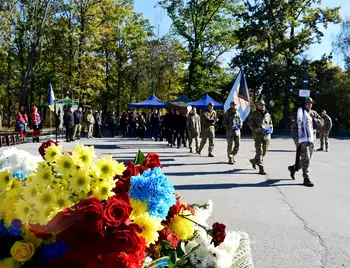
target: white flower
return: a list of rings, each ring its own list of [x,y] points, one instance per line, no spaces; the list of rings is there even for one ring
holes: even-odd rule
[[[31,154],[23,150],[19,150],[15,148],[11,148],[1,152],[0,157],[0,172],[6,169],[7,169],[13,173],[20,172],[22,172],[28,175],[29,174],[33,172],[36,169],[38,161],[39,162],[43,160],[40,157],[31,155]]]

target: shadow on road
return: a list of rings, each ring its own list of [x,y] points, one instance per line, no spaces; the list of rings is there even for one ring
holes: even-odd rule
[[[268,150],[268,152],[295,152],[295,150]]]
[[[227,162],[212,162],[208,163],[177,163],[171,164],[173,163],[165,164],[164,163],[163,167],[168,167],[185,166],[204,166],[209,165],[226,164],[227,166]]]
[[[215,175],[234,174],[256,174],[253,172],[240,172],[242,171],[249,170],[254,171],[250,169],[233,169],[233,170],[215,171],[204,171],[200,172],[196,171],[192,172],[166,172],[166,175],[169,176],[190,176],[207,175]]]
[[[284,180],[280,180],[276,179],[277,180],[267,180],[262,182],[256,183],[248,183],[240,184],[236,183],[226,184],[204,184],[180,185],[176,185],[174,186],[176,190],[206,190],[225,189],[238,188],[263,187],[261,188],[268,187],[274,187],[279,186],[277,187],[288,186],[303,186],[303,184],[299,184],[293,183],[289,184],[283,183],[285,184],[280,184],[274,185],[277,183]]]

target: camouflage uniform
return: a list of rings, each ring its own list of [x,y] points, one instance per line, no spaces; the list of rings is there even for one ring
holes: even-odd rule
[[[271,116],[267,111],[255,110],[252,114],[250,118],[249,124],[253,134],[253,138],[255,142],[255,146],[256,152],[255,158],[250,160],[250,161],[255,169],[255,165],[259,166],[259,174],[265,174],[263,166],[263,160],[266,153],[268,149],[272,131],[273,131],[273,125],[272,121]],[[261,105],[265,105],[262,101],[260,105]]]
[[[199,148],[199,139],[201,127],[200,121],[200,117],[196,112],[192,110],[187,119],[187,126],[189,137],[189,144],[190,152],[194,152],[192,150],[192,146],[193,138],[195,141],[195,145],[196,151],[198,154]]]
[[[310,182],[310,175],[309,177],[310,169],[310,161],[312,157],[314,150],[314,143],[312,142],[302,142],[304,143],[300,143],[300,163],[299,161],[300,166],[299,167],[295,167],[295,165],[291,166],[288,168],[290,172],[294,174],[296,170],[302,169],[304,181]],[[313,127],[314,137],[316,137],[316,129],[321,128],[323,125],[323,120],[320,116],[316,111],[312,110],[308,112],[311,117],[313,122]],[[298,131],[297,113],[295,113],[292,118],[291,123],[291,127],[292,135],[294,142],[299,142]],[[294,175],[291,175],[293,179]]]
[[[227,147],[227,153],[230,164],[235,162],[234,157],[238,152],[239,151],[240,143],[240,129],[242,126],[242,120],[240,115],[239,112],[234,109],[231,108],[225,113],[224,118],[224,125],[226,129]]]
[[[321,114],[321,116],[324,121],[324,125],[320,128],[319,132],[320,136],[320,149],[317,150],[319,151],[323,151],[324,147],[324,142],[326,151],[328,151],[329,144],[328,140],[329,136],[329,133],[332,128],[332,121],[330,117],[326,114],[326,111],[322,111]]]
[[[206,143],[207,139],[209,139],[209,156],[212,156],[213,151],[214,147],[215,131],[215,125],[217,118],[216,113],[213,109],[212,111],[206,110],[203,114],[201,120],[202,130],[200,147],[198,153],[200,154],[202,150]]]

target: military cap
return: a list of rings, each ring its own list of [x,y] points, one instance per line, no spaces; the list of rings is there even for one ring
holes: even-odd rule
[[[259,100],[261,101],[258,101],[256,105],[259,106],[257,105],[265,106],[266,104],[264,100]]]
[[[311,97],[306,97],[305,99],[305,103],[315,103]]]

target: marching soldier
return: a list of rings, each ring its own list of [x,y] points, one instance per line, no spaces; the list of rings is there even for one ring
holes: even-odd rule
[[[236,105],[234,102],[230,102],[230,107],[226,112],[224,116],[224,125],[226,129],[227,147],[228,162],[229,164],[233,164],[236,162],[235,157],[237,154],[239,150],[240,144],[240,130],[242,125],[242,121],[241,117],[239,113],[236,109]]]
[[[316,151],[323,151],[324,147],[324,143],[325,145],[325,151],[328,152],[329,144],[329,140],[328,142],[329,136],[329,132],[331,131],[332,127],[332,121],[330,117],[327,114],[325,110],[324,109],[321,113],[321,116],[324,121],[324,123],[322,127],[321,127],[319,131],[320,137],[320,143],[321,147]]]
[[[249,124],[251,129],[252,129],[253,137],[255,144],[256,153],[255,158],[251,159],[250,162],[255,170],[257,164],[259,168],[259,174],[266,175],[264,168],[263,161],[265,155],[268,149],[271,136],[272,131],[273,133],[273,125],[272,121],[271,116],[265,107],[265,102],[262,100],[256,104],[256,110],[252,113]]]
[[[189,137],[189,143],[190,153],[193,153],[192,145],[193,141],[194,138],[195,142],[195,145],[196,151],[194,152],[198,153],[199,147],[199,138],[201,129],[200,116],[197,114],[196,109],[197,108],[193,108],[187,119],[187,126]]]
[[[208,147],[209,152],[208,157],[214,157],[213,152],[214,148],[215,130],[215,124],[217,120],[216,112],[214,110],[214,105],[211,101],[208,105],[208,109],[204,112],[201,120],[202,124],[202,128],[200,148],[199,149],[198,154],[201,155],[201,152],[205,145],[207,141],[208,138],[209,140],[209,149]]]
[[[323,127],[324,121],[317,112],[312,110],[314,102],[311,97],[307,97],[302,105],[302,107],[298,109],[297,113],[292,117],[291,124],[291,128],[293,139],[297,148],[297,157],[296,164],[288,167],[289,172],[292,179],[294,180],[295,172],[299,170],[299,167],[301,167],[303,174],[304,181],[303,184],[308,187],[313,187],[314,185],[310,180],[310,162],[314,149],[314,142],[316,138],[316,129]]]

